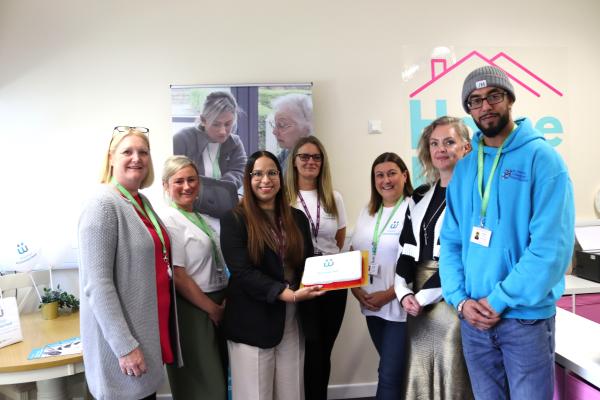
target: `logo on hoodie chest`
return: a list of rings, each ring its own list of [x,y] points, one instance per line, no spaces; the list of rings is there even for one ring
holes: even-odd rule
[[[513,179],[522,182],[526,182],[529,180],[527,174],[523,171],[515,169],[508,169],[508,168],[503,171],[502,176],[501,174],[502,179]]]

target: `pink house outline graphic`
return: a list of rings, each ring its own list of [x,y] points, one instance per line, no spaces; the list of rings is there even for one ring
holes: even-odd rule
[[[522,70],[527,74],[545,86],[557,95],[562,97],[563,93],[521,64],[504,52],[500,52],[491,58],[486,57],[477,51],[473,50],[448,68],[447,63],[445,59],[432,58],[430,63],[431,71],[431,80],[421,86],[411,93],[408,98],[412,98],[455,69],[467,60],[474,56],[478,57],[487,63],[501,69],[514,81],[537,97],[542,95],[524,82],[523,82],[494,62],[500,58],[505,59]],[[441,73],[436,73],[436,67],[441,67]]]

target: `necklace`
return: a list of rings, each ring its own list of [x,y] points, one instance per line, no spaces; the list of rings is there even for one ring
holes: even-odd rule
[[[444,199],[430,218],[427,224],[422,224],[422,230],[423,228],[425,246],[429,245],[428,244],[428,238],[427,229],[433,220],[438,214],[446,202],[446,201],[445,197]]]

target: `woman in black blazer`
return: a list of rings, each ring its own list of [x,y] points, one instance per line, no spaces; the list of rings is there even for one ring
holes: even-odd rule
[[[250,156],[245,168],[244,179],[244,197],[238,206],[221,219],[221,244],[226,263],[231,273],[228,289],[223,328],[228,341],[232,380],[233,399],[264,400],[274,399],[291,400],[304,398],[303,377],[304,339],[302,334],[311,335],[313,330],[308,317],[310,311],[304,307],[298,307],[296,303],[322,295],[319,286],[299,289],[305,259],[313,254],[313,249],[308,222],[303,213],[290,207],[286,202],[280,166],[275,156],[268,151],[258,151]]]

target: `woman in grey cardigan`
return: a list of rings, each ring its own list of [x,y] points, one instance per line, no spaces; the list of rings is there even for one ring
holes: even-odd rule
[[[146,198],[138,193],[139,189],[150,186],[154,177],[146,128],[116,127],[105,160],[101,188],[87,203],[80,218],[78,230],[80,259],[81,314],[81,333],[87,384],[93,396],[98,399],[153,399],[164,378],[163,363],[181,363],[173,284],[170,262],[170,245],[167,233]]]

